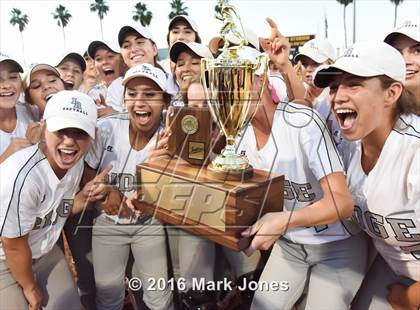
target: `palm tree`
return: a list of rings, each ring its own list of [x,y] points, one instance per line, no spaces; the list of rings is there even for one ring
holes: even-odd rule
[[[343,16],[344,30],[345,44],[346,49],[347,47],[347,35],[346,18],[346,8],[349,4],[353,2],[353,0],[337,0],[340,4],[344,5]]]
[[[179,15],[188,15],[187,11],[188,7],[184,7],[184,4],[182,0],[172,0],[170,4],[171,6],[171,11],[169,15],[169,19],[171,19],[176,16]]]
[[[62,29],[64,46],[64,50],[66,47],[66,41],[65,32],[64,28],[68,25],[69,21],[72,16],[67,9],[67,8],[60,4],[55,10],[52,14],[54,19],[58,20],[57,21],[57,25],[61,27]]]
[[[402,0],[391,0],[392,4],[393,2],[395,6],[394,17],[394,27],[396,27],[397,17],[397,9],[399,5],[404,1]]]
[[[216,15],[221,13],[221,6],[220,8],[219,4],[216,4],[214,8],[215,13]]]
[[[151,22],[153,15],[151,11],[148,11],[146,5],[140,2],[139,2],[134,5],[135,10],[133,12],[133,20],[137,22],[140,21],[141,25],[144,26],[149,26]]]
[[[14,7],[10,13],[11,17],[10,22],[13,26],[18,25],[19,30],[21,35],[22,51],[25,67],[26,65],[25,52],[24,47],[23,32],[25,28],[29,21],[28,16],[27,14],[23,14],[22,11]]]
[[[93,12],[97,12],[98,16],[100,20],[101,36],[103,41],[103,29],[102,20],[109,10],[109,6],[106,4],[105,0],[95,0],[93,4],[92,2],[90,5],[90,11]]]

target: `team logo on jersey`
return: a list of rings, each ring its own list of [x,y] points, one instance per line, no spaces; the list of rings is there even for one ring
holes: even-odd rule
[[[72,111],[80,113],[87,115],[89,114],[87,112],[83,110],[81,102],[80,101],[79,102],[77,98],[73,97],[71,100],[70,105],[72,106],[64,107],[63,106],[63,111]]]
[[[108,152],[113,152],[113,146],[109,145],[107,146],[106,146],[105,150]]]

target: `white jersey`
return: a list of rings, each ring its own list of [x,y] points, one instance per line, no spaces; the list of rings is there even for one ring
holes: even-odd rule
[[[26,105],[18,102],[15,107],[16,109],[16,117],[17,115],[16,126],[15,128],[11,133],[0,130],[0,156],[6,150],[10,143],[11,138],[26,138],[26,131],[29,124],[31,120],[33,120],[32,116]]]
[[[24,236],[29,234],[28,241],[32,254],[32,258],[37,259],[50,251],[57,241],[67,218],[71,212],[74,197],[77,191],[83,172],[83,160],[79,160],[76,165],[69,169],[63,178],[59,180],[38,145],[34,145],[16,152],[0,165],[0,177],[1,181],[0,194],[0,233],[1,237],[14,238]],[[0,260],[6,259],[0,242]]]
[[[272,129],[267,143],[258,151],[253,126],[248,126],[239,144],[238,151],[246,155],[251,165],[255,168],[285,175],[284,190],[284,210],[291,211],[301,209],[316,202],[323,197],[323,192],[319,182],[325,176],[334,172],[342,172],[343,168],[340,157],[333,143],[325,122],[314,109],[291,103],[287,104],[279,104],[274,116]],[[320,244],[348,238],[350,235],[339,221],[332,224],[310,227],[288,229],[284,236],[294,242],[305,244]]]
[[[171,62],[170,58],[165,58],[167,59],[164,59],[160,61],[159,60],[159,65],[163,68],[166,73],[171,74],[172,74],[171,66]]]
[[[371,236],[378,251],[388,263],[396,274],[405,276],[418,281],[420,280],[420,117],[412,115],[401,116],[387,139],[379,157],[373,169],[366,175],[361,166],[362,142],[349,144],[344,160],[347,173],[347,180],[356,205],[354,218],[365,231]]]
[[[138,151],[132,148],[129,138],[129,128],[130,122],[128,113],[121,113],[106,117],[98,121],[98,133],[94,143],[87,155],[85,159],[86,163],[92,168],[99,171],[103,170],[110,164],[114,165],[109,175],[110,183],[116,186],[127,198],[137,191],[136,170],[136,165],[140,164],[147,161],[149,151],[155,147],[157,132],[143,149]],[[129,219],[119,218],[118,215],[112,216],[104,214],[116,223],[125,224],[135,223],[136,219],[134,218]]]
[[[106,99],[106,104],[110,106],[115,110],[120,112],[125,110],[124,99],[123,95],[124,89],[123,84],[122,86],[123,77],[119,77],[113,81],[108,87],[108,89]]]

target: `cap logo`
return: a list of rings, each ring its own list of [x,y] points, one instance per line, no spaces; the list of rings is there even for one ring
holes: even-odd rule
[[[397,28],[398,30],[404,28],[411,28],[411,27],[415,28],[419,27],[415,24],[414,24],[410,21],[406,21],[398,28]]]
[[[342,57],[349,57],[358,58],[359,56],[358,54],[354,53],[354,48],[348,48],[344,53]]]
[[[76,100],[78,99],[74,97],[72,97],[70,105],[73,105],[68,107],[63,107],[62,110],[65,111],[72,111],[84,114],[84,115],[88,115],[88,113],[82,109],[82,105],[80,101]]]
[[[142,65],[141,68],[140,72],[145,74],[150,75],[156,78],[157,80],[158,78],[158,77],[156,73],[155,72],[154,73],[152,69],[145,65]]]

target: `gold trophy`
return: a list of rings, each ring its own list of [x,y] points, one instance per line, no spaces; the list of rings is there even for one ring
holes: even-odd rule
[[[213,118],[226,138],[226,146],[220,155],[211,161],[208,168],[215,174],[226,179],[247,179],[253,175],[253,170],[245,156],[237,154],[235,150],[235,141],[245,127],[252,119],[257,109],[265,83],[268,64],[268,60],[266,56],[247,46],[247,42],[242,24],[238,15],[233,7],[223,0],[219,0],[220,13],[215,17],[223,21],[223,26],[219,34],[225,42],[220,55],[215,59],[203,58],[201,64],[201,76],[209,109]],[[263,76],[264,80],[256,91],[254,87],[254,80],[257,73]],[[236,36],[237,41],[241,43],[237,46],[229,47],[228,37]]]
[[[180,109],[179,114],[173,121],[171,140],[173,153],[186,160],[165,159],[137,165],[138,195],[139,199],[134,202],[136,208],[155,217],[162,222],[175,225],[189,232],[203,237],[236,251],[241,251],[249,246],[250,239],[242,236],[241,231],[255,223],[258,218],[267,213],[281,211],[284,192],[284,176],[257,169],[252,169],[244,156],[235,153],[235,141],[243,129],[251,120],[259,103],[265,80],[261,84],[256,83],[255,76],[261,74],[265,79],[268,60],[254,49],[248,47],[240,20],[235,11],[226,1],[218,1],[221,8],[220,18],[225,22],[220,33],[225,42],[218,59],[202,59],[202,79],[209,110],[204,114],[190,111],[184,107]],[[212,152],[209,147],[211,124],[210,116],[215,120],[226,138],[226,148],[207,167],[206,163]],[[234,42],[240,42],[239,46],[229,47],[228,36],[235,35]]]

